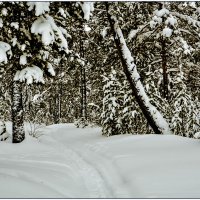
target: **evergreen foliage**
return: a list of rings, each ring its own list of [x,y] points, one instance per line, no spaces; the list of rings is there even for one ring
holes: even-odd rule
[[[74,123],[79,127],[94,125],[102,126],[102,135],[109,136],[119,134],[145,134],[154,133],[147,119],[143,114],[141,108],[132,92],[130,84],[123,70],[123,65],[120,60],[120,56],[114,42],[119,36],[113,34],[108,17],[105,2],[91,2],[0,2],[0,9],[0,100],[0,121],[14,121],[13,135],[16,135],[15,142],[21,142],[25,136],[23,128],[24,121],[41,124]],[[195,137],[195,133],[200,132],[200,89],[200,44],[199,40],[200,24],[200,2],[109,2],[109,11],[118,23],[135,64],[140,78],[138,79],[144,87],[144,91],[149,98],[149,103],[162,113],[174,134],[186,137]]]

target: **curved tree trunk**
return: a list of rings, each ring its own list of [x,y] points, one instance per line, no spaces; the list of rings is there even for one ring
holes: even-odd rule
[[[120,57],[124,72],[132,90],[132,92],[144,115],[155,134],[170,134],[171,132],[168,124],[161,114],[150,102],[150,101],[140,80],[140,77],[137,71],[136,66],[134,63],[134,60],[132,56],[130,51],[126,45],[126,43],[121,30],[118,23],[117,19],[113,16],[110,16],[108,3],[106,3],[106,4],[108,19],[110,23],[114,38],[117,49]]]

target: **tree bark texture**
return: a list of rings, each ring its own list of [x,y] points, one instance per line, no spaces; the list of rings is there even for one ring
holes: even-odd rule
[[[22,95],[22,84],[18,81],[13,81],[12,90],[12,120],[13,124],[12,128],[13,134],[12,142],[14,143],[18,143],[22,142],[25,138],[24,124],[23,113]]]
[[[161,47],[162,45],[162,50],[161,54],[162,58],[162,62],[163,76],[163,97],[166,99],[168,99],[168,82],[167,67],[167,59],[166,55],[167,57],[166,52],[166,42],[164,38],[162,38]]]
[[[87,96],[86,91],[86,78],[85,65],[82,65],[81,63],[81,70],[80,74],[81,73],[80,77],[81,77],[80,83],[81,97],[81,119],[82,117],[85,121],[87,118],[87,98],[86,94]],[[84,57],[84,50],[83,41],[81,41],[80,44],[80,54],[83,59]]]

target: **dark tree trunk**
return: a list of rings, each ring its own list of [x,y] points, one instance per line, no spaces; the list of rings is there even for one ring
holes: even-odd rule
[[[12,85],[12,107],[11,105],[12,121],[13,125],[12,126],[12,142],[14,143],[18,143],[22,142],[25,138],[24,123],[24,117],[23,102],[23,98],[22,83],[14,80],[15,75],[18,70],[21,70],[21,66],[18,64],[16,63],[19,63],[19,57],[20,57],[19,53],[19,49],[16,44],[12,49],[13,57],[13,61],[12,68],[13,66],[12,77],[13,78]],[[17,21],[19,24],[19,28],[18,30],[14,29],[13,32],[13,34],[15,34],[19,43],[20,43],[21,38],[22,36],[19,31],[21,27],[21,12],[16,5],[13,5],[13,7],[11,15],[11,21]]]
[[[87,118],[87,103],[86,88],[86,78],[85,65],[82,65],[81,63],[81,73],[80,77],[81,77],[80,83],[81,97],[81,118],[84,120],[88,119]],[[80,44],[80,52],[81,58],[84,58],[84,52],[83,41],[81,41]]]
[[[107,11],[108,19],[110,23],[114,38],[115,43],[118,50],[118,53],[120,57],[123,68],[123,70],[129,83],[132,90],[132,94],[134,95],[136,100],[146,119],[153,130],[155,134],[162,134],[168,132],[169,128],[167,125],[167,130],[166,132],[161,125],[162,124],[159,124],[159,119],[154,120],[157,117],[153,116],[154,114],[151,109],[153,106],[149,104],[151,103],[150,102],[146,102],[150,100],[145,100],[144,95],[143,97],[141,93],[145,90],[144,89],[140,81],[140,80],[139,76],[136,81],[132,74],[133,72],[134,74],[134,69],[132,69],[132,72],[129,68],[129,64],[130,64],[127,57],[124,55],[123,50],[124,45],[126,45],[127,44],[123,44],[120,39],[120,36],[116,30],[116,22],[114,18],[110,15],[109,11],[109,7],[108,3],[106,3],[106,7]],[[138,83],[142,87],[140,91],[138,91]],[[157,114],[159,113],[155,107],[154,110]],[[167,123],[164,119],[161,119],[162,120],[167,124]],[[160,114],[159,117],[162,117]]]
[[[23,117],[23,112],[22,95],[22,84],[18,81],[13,81],[12,90],[12,116],[13,128],[12,126],[13,135],[12,142],[14,143],[18,143],[22,142],[25,138],[24,124]]]
[[[83,112],[83,116],[87,121],[87,98],[86,94],[87,96],[86,91],[86,76],[85,67],[83,70],[83,92],[84,96],[83,100],[84,104],[83,103],[83,108],[84,114]]]
[[[162,97],[168,100],[168,82],[167,67],[167,53],[166,44],[166,40],[164,36],[162,36],[161,39],[161,46],[162,50],[161,51],[162,67],[163,73],[162,71],[163,75],[163,81],[162,90],[161,94],[164,96]],[[161,10],[163,8],[163,4],[162,2],[158,2],[159,8],[157,9]],[[165,19],[163,15],[162,18],[161,16],[163,22],[164,20],[165,22]]]
[[[80,116],[82,119],[83,115],[83,109],[84,111],[83,104],[84,99],[83,84],[83,67],[81,64],[80,69],[80,96],[81,94],[80,102],[81,106],[80,104]]]
[[[59,86],[59,97],[58,95],[59,99],[59,122],[60,124],[60,120],[62,117],[62,94],[63,96],[62,91],[62,81],[61,79]]]
[[[163,37],[161,42],[162,50],[161,54],[162,58],[162,62],[163,76],[163,97],[166,99],[168,99],[168,84],[167,69],[167,59],[166,55],[167,57],[166,52],[166,41]]]
[[[60,101],[60,96],[57,92],[54,98],[54,106],[55,104],[54,111],[54,122],[55,124],[59,124],[60,122],[60,117],[59,119],[60,114],[59,116],[60,104],[59,105]]]
[[[53,93],[54,93],[54,122],[55,124],[59,124],[61,122],[62,112],[62,105],[63,85],[62,79],[63,67],[63,58],[62,56],[60,64],[60,68],[58,68],[57,74],[58,72],[59,76],[57,80],[55,80],[55,85]]]

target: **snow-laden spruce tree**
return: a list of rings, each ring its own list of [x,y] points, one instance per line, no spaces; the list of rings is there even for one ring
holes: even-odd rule
[[[138,113],[138,109],[137,111],[136,106],[134,101],[134,97],[132,95],[132,91],[131,91],[127,81],[123,81],[123,105],[121,113],[120,111],[122,124],[123,133],[128,134],[132,134],[136,133],[136,132],[135,128],[137,127],[137,123],[136,120]]]
[[[173,131],[175,134],[187,137],[193,137],[195,133],[200,131],[199,122],[200,120],[198,114],[199,110],[198,109],[197,102],[198,104],[198,99],[194,99],[188,89],[184,81],[185,78],[182,69],[182,65],[180,65],[180,70],[178,74],[175,82],[176,86],[175,90],[172,90],[173,99],[172,104],[172,116],[171,127]],[[176,91],[177,87],[179,91]]]
[[[50,2],[2,2],[0,5],[1,14],[0,12],[1,21],[0,32],[1,30],[0,43],[0,62],[3,63],[7,70],[12,70],[13,75],[12,96],[12,111],[13,133],[13,143],[18,143],[24,140],[25,136],[23,125],[23,116],[22,93],[22,82],[26,82],[27,84],[38,83],[45,83],[44,77],[43,75],[46,70],[50,75],[54,76],[55,74],[52,63],[52,58],[54,58],[55,52],[64,51],[67,55],[69,52],[67,39],[67,31],[55,22],[54,16],[59,10],[58,6],[51,10]]]
[[[158,52],[160,47],[160,58],[157,63],[153,62],[157,67],[154,72],[158,72],[156,78],[153,79],[157,85],[160,92],[160,96],[164,97],[164,99],[160,99],[160,104],[171,123],[170,125],[176,134],[192,137],[192,135],[196,129],[196,119],[197,105],[195,101],[194,93],[188,86],[187,76],[196,64],[194,57],[199,50],[199,44],[198,33],[200,29],[200,23],[198,20],[199,13],[197,12],[198,8],[195,4],[186,4],[181,2],[179,3],[164,3],[158,4],[159,8],[154,11],[152,19],[150,22],[150,27],[154,30],[156,47],[153,52]],[[155,97],[155,92],[150,93]]]
[[[102,124],[102,134],[108,136],[120,134],[122,134],[122,131],[121,126],[122,126],[120,118],[121,105],[121,96],[120,91],[121,85],[117,77],[116,71],[113,68],[109,76],[107,77],[104,76],[104,83],[103,92],[104,96],[103,101],[103,111],[101,116]]]
[[[157,70],[158,68],[162,76],[158,78],[160,83],[160,90],[161,94],[165,99],[169,99],[170,93],[170,89],[173,85],[173,71],[179,66],[178,62],[185,63],[192,54],[196,51],[197,35],[199,23],[196,19],[194,9],[186,8],[193,14],[191,18],[186,12],[186,15],[180,14],[183,13],[183,3],[165,3],[157,3],[157,7],[152,14],[152,18],[149,24],[152,33],[151,38],[155,39],[150,41],[154,47],[151,56],[151,62],[152,70]],[[195,33],[192,31],[196,29]]]
[[[123,96],[123,104],[121,107],[120,115],[121,119],[123,134],[141,134],[150,133],[147,122],[143,116],[139,107],[133,95],[132,96],[132,91],[129,84],[128,84],[127,80],[124,80],[122,88]]]

